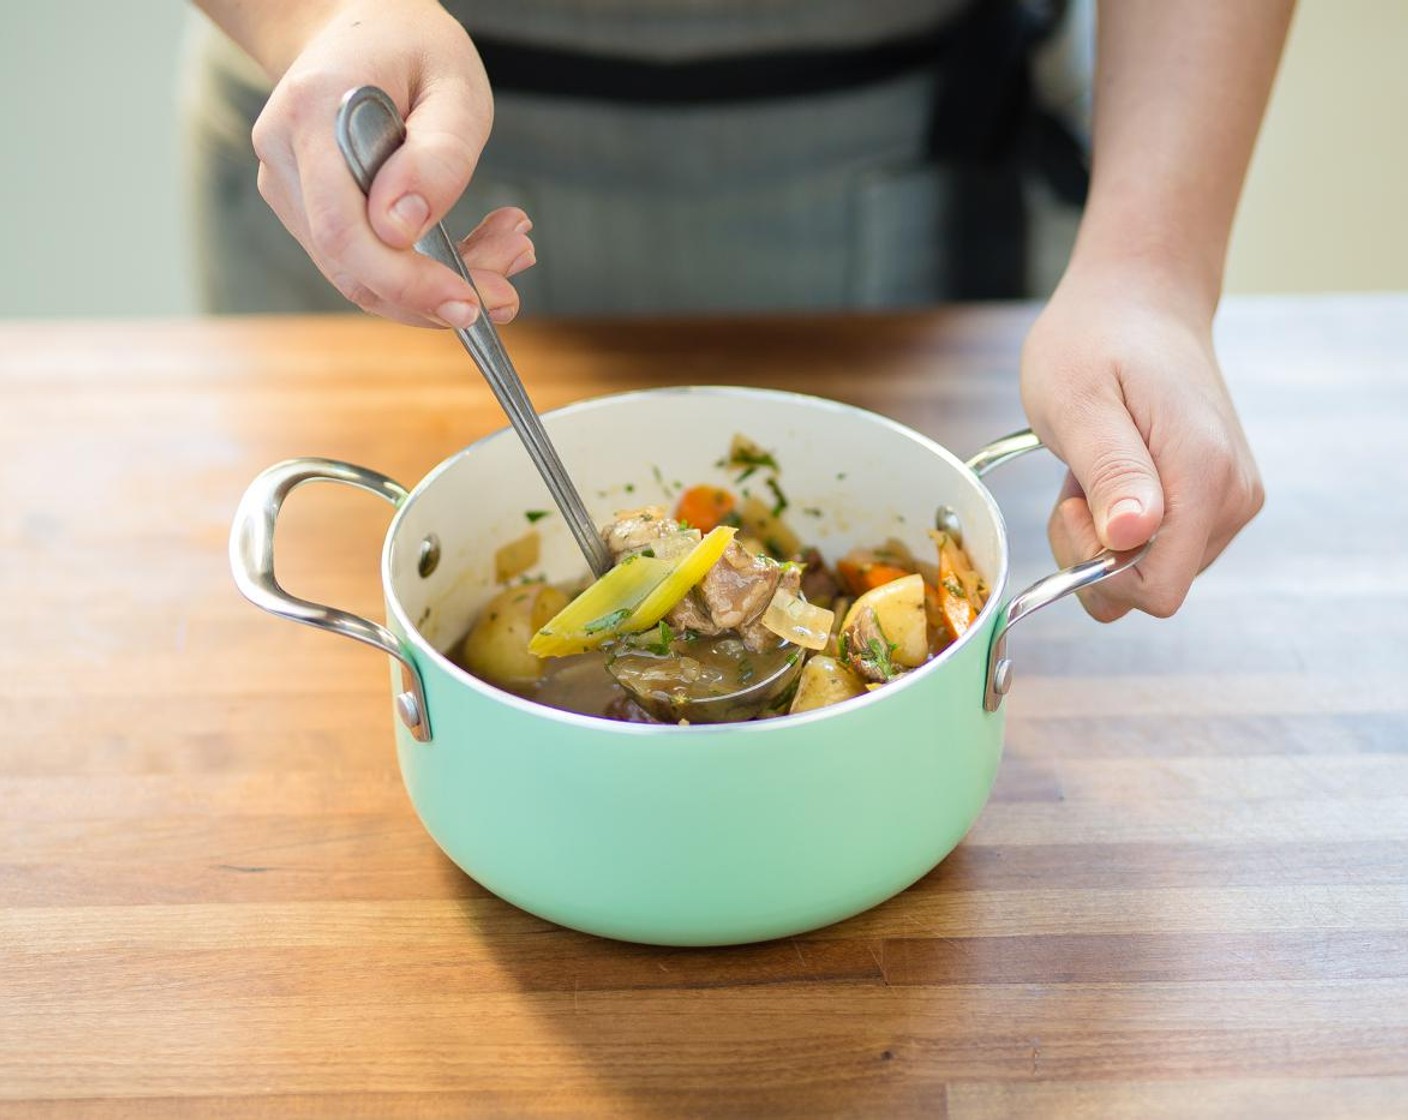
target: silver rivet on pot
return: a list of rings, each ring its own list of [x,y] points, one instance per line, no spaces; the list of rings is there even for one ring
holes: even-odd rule
[[[441,554],[441,546],[437,536],[433,532],[424,538],[420,545],[418,561],[418,572],[423,579],[429,576],[437,569]]]
[[[421,723],[421,715],[420,706],[414,693],[408,691],[399,694],[395,699],[395,706],[398,716],[407,728],[414,731]]]
[[[952,507],[945,505],[937,509],[935,519],[936,528],[954,538],[955,542],[961,543],[962,537],[962,529],[961,522],[957,513]]]
[[[1000,696],[1004,695],[1009,691],[1012,681],[1012,662],[1005,658],[998,662],[994,670],[993,691]]]

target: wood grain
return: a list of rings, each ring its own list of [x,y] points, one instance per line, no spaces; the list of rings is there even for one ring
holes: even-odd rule
[[[417,824],[395,770],[382,660],[353,645],[272,622],[238,599],[225,566],[227,524],[245,483],[268,462],[303,453],[349,458],[413,483],[444,456],[502,423],[493,401],[449,338],[359,319],[6,325],[0,333],[0,1051],[0,1115],[31,1117],[887,1116],[904,1117],[1393,1117],[1408,1106],[1408,430],[1408,297],[1232,300],[1220,320],[1219,349],[1267,480],[1268,508],[1169,622],[1134,617],[1103,629],[1066,604],[1029,620],[1014,637],[1007,754],[993,799],[964,845],[913,889],[868,914],[802,938],[717,951],[624,946],[561,930],[504,904],[447,863]],[[1031,307],[981,307],[853,319],[522,323],[506,332],[540,407],[651,384],[729,382],[816,391],[892,414],[963,453],[1022,423],[1013,371]],[[292,590],[375,616],[381,603],[374,562],[388,513],[357,495],[325,490],[294,496],[280,534],[281,574]],[[993,477],[1012,531],[1019,582],[1048,569],[1042,526],[1061,468],[1033,459]]]

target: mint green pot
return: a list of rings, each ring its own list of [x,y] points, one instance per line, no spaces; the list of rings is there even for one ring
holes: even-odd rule
[[[735,482],[716,465],[737,431],[775,452],[795,529],[833,560],[848,548],[899,536],[920,556],[932,549],[925,532],[943,509],[961,524],[966,549],[991,586],[990,600],[971,631],[927,666],[862,698],[795,717],[728,725],[676,727],[625,724],[548,709],[474,679],[444,656],[493,591],[493,550],[527,530],[524,511],[552,509],[546,490],[512,432],[498,432],[443,462],[410,493],[375,472],[321,460],[295,460],[269,469],[249,488],[232,533],[230,557],[240,589],[259,606],[286,617],[346,634],[390,652],[398,760],[411,801],[433,839],[464,872],[513,905],[565,926],[621,940],[672,945],[721,945],[789,936],[847,918],[890,898],[928,872],[961,841],[988,799],[1003,749],[1004,629],[1031,608],[1127,567],[1136,557],[1106,554],[1007,600],[1008,554],[1002,515],[978,475],[982,469],[1039,445],[1027,434],[1000,441],[966,464],[920,434],[872,413],[812,397],[740,388],[657,389],[588,401],[543,417],[554,442],[599,523],[619,508],[669,500],[681,482]],[[388,627],[286,595],[273,577],[273,527],[283,497],[302,481],[342,481],[379,493],[397,506],[382,556]],[[543,573],[554,580],[581,576],[586,567],[560,516],[541,519]]]

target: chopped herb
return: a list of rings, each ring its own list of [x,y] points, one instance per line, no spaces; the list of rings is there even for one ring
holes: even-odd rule
[[[846,472],[838,472],[835,478],[839,481],[845,480],[847,476]]]
[[[663,619],[655,629],[642,636],[638,641],[640,648],[652,653],[662,656],[669,655],[675,635],[673,629]],[[650,635],[654,635],[654,639],[650,641],[641,640]]]
[[[629,494],[634,492],[636,486],[632,483],[626,483],[624,486],[624,491]]]
[[[656,553],[652,547],[647,547],[642,549],[639,555],[649,558],[656,558]]]
[[[943,581],[944,588],[952,595],[957,598],[965,598],[965,593],[961,585],[951,577]]]
[[[756,465],[745,468],[736,478],[736,482],[741,483],[753,475],[758,469]],[[743,493],[747,494],[746,489]]]
[[[729,465],[736,467],[745,467],[753,469],[764,468],[774,471],[779,471],[780,469],[773,455],[757,446],[746,444],[740,441],[731,451],[728,461]]]
[[[631,614],[631,608],[622,607],[587,623],[583,627],[583,632],[588,635],[614,629]]]
[[[786,660],[786,664],[789,666],[796,664],[801,655],[801,650],[798,649],[791,652]]]
[[[529,523],[535,523],[544,518],[550,515],[550,511],[544,510],[528,510],[523,514]]]
[[[850,654],[849,650],[850,642],[849,632],[842,631],[838,641],[838,659],[842,661],[848,661]]]
[[[746,658],[741,658],[738,662],[739,681],[743,684],[749,683],[756,676],[756,668],[752,662]]]
[[[732,510],[720,520],[720,524],[737,528],[742,526],[742,520],[737,510]]]
[[[816,507],[806,507],[801,511],[806,515],[815,518],[821,518],[825,515],[822,510]]]
[[[693,528],[691,524],[686,519],[679,519],[678,524],[681,530],[689,530]]]
[[[771,513],[774,518],[779,517],[788,507],[790,503],[775,478],[769,477],[766,481],[767,486],[774,496],[775,501]]]
[[[865,652],[860,655],[858,659],[862,664],[872,667],[888,680],[897,675],[891,656],[894,650],[898,648],[897,644],[878,638],[872,638],[867,641]]]

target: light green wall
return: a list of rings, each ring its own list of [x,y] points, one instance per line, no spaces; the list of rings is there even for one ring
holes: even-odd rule
[[[178,0],[6,0],[0,31],[0,103],[8,114],[0,170],[0,316],[177,314],[192,310],[178,204],[174,90],[177,48],[186,14]]]

